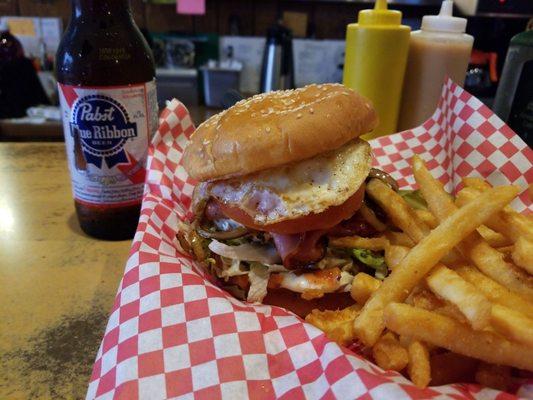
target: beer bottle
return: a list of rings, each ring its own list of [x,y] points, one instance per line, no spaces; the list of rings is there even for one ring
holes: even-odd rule
[[[157,126],[158,117],[155,87],[155,70],[153,56],[144,38],[133,20],[129,0],[71,0],[72,10],[70,22],[64,34],[57,53],[56,65],[66,147],[76,213],[82,230],[93,237],[110,240],[120,240],[132,237],[137,226],[144,183],[145,163],[149,141]]]

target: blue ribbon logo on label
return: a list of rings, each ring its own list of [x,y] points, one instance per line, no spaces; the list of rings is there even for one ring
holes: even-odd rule
[[[75,152],[81,151],[86,162],[101,168],[103,160],[109,168],[121,163],[127,163],[128,159],[123,147],[129,139],[137,138],[137,123],[130,122],[129,117],[124,107],[112,98],[96,94],[82,97],[77,100],[72,110],[72,116],[70,125],[75,144]]]

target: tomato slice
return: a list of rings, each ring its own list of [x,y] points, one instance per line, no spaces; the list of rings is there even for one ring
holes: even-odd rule
[[[255,223],[253,218],[243,210],[237,207],[218,202],[221,211],[228,217],[243,225],[256,230],[264,231],[282,234],[293,234],[307,231],[331,228],[344,220],[353,216],[356,211],[360,208],[363,201],[365,186],[364,183],[358,190],[343,203],[337,206],[330,207],[320,213],[310,214],[306,216],[294,219],[266,225],[259,225]]]

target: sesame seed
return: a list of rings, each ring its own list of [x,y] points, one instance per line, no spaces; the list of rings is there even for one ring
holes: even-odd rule
[[[314,114],[314,109],[311,107],[309,110],[310,114]]]
[[[266,127],[265,129],[267,133],[271,131],[271,128],[270,127]]]
[[[296,117],[298,119],[300,119],[302,116],[301,112],[300,114],[299,112]]]

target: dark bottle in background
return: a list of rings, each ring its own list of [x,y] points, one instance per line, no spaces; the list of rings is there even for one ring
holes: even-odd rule
[[[56,65],[66,147],[76,211],[82,230],[92,236],[103,239],[116,240],[131,238],[137,226],[144,183],[145,164],[149,140],[157,127],[157,105],[155,87],[155,69],[152,53],[132,17],[129,0],[71,0],[72,10],[71,19],[60,44],[56,58]]]
[[[24,52],[22,46],[20,42],[16,37],[11,34],[7,25],[3,20],[0,24],[0,62],[7,62],[16,60],[24,57]]]
[[[19,40],[12,34],[11,34],[5,21],[0,22],[0,119],[7,118],[18,118],[26,116],[26,111],[29,107],[41,104],[49,104],[49,101],[43,89],[33,65],[32,61],[24,56],[24,50]]]
[[[500,83],[497,91],[493,109],[530,147],[533,146],[533,30],[518,34],[511,39],[509,48],[505,62]]]

